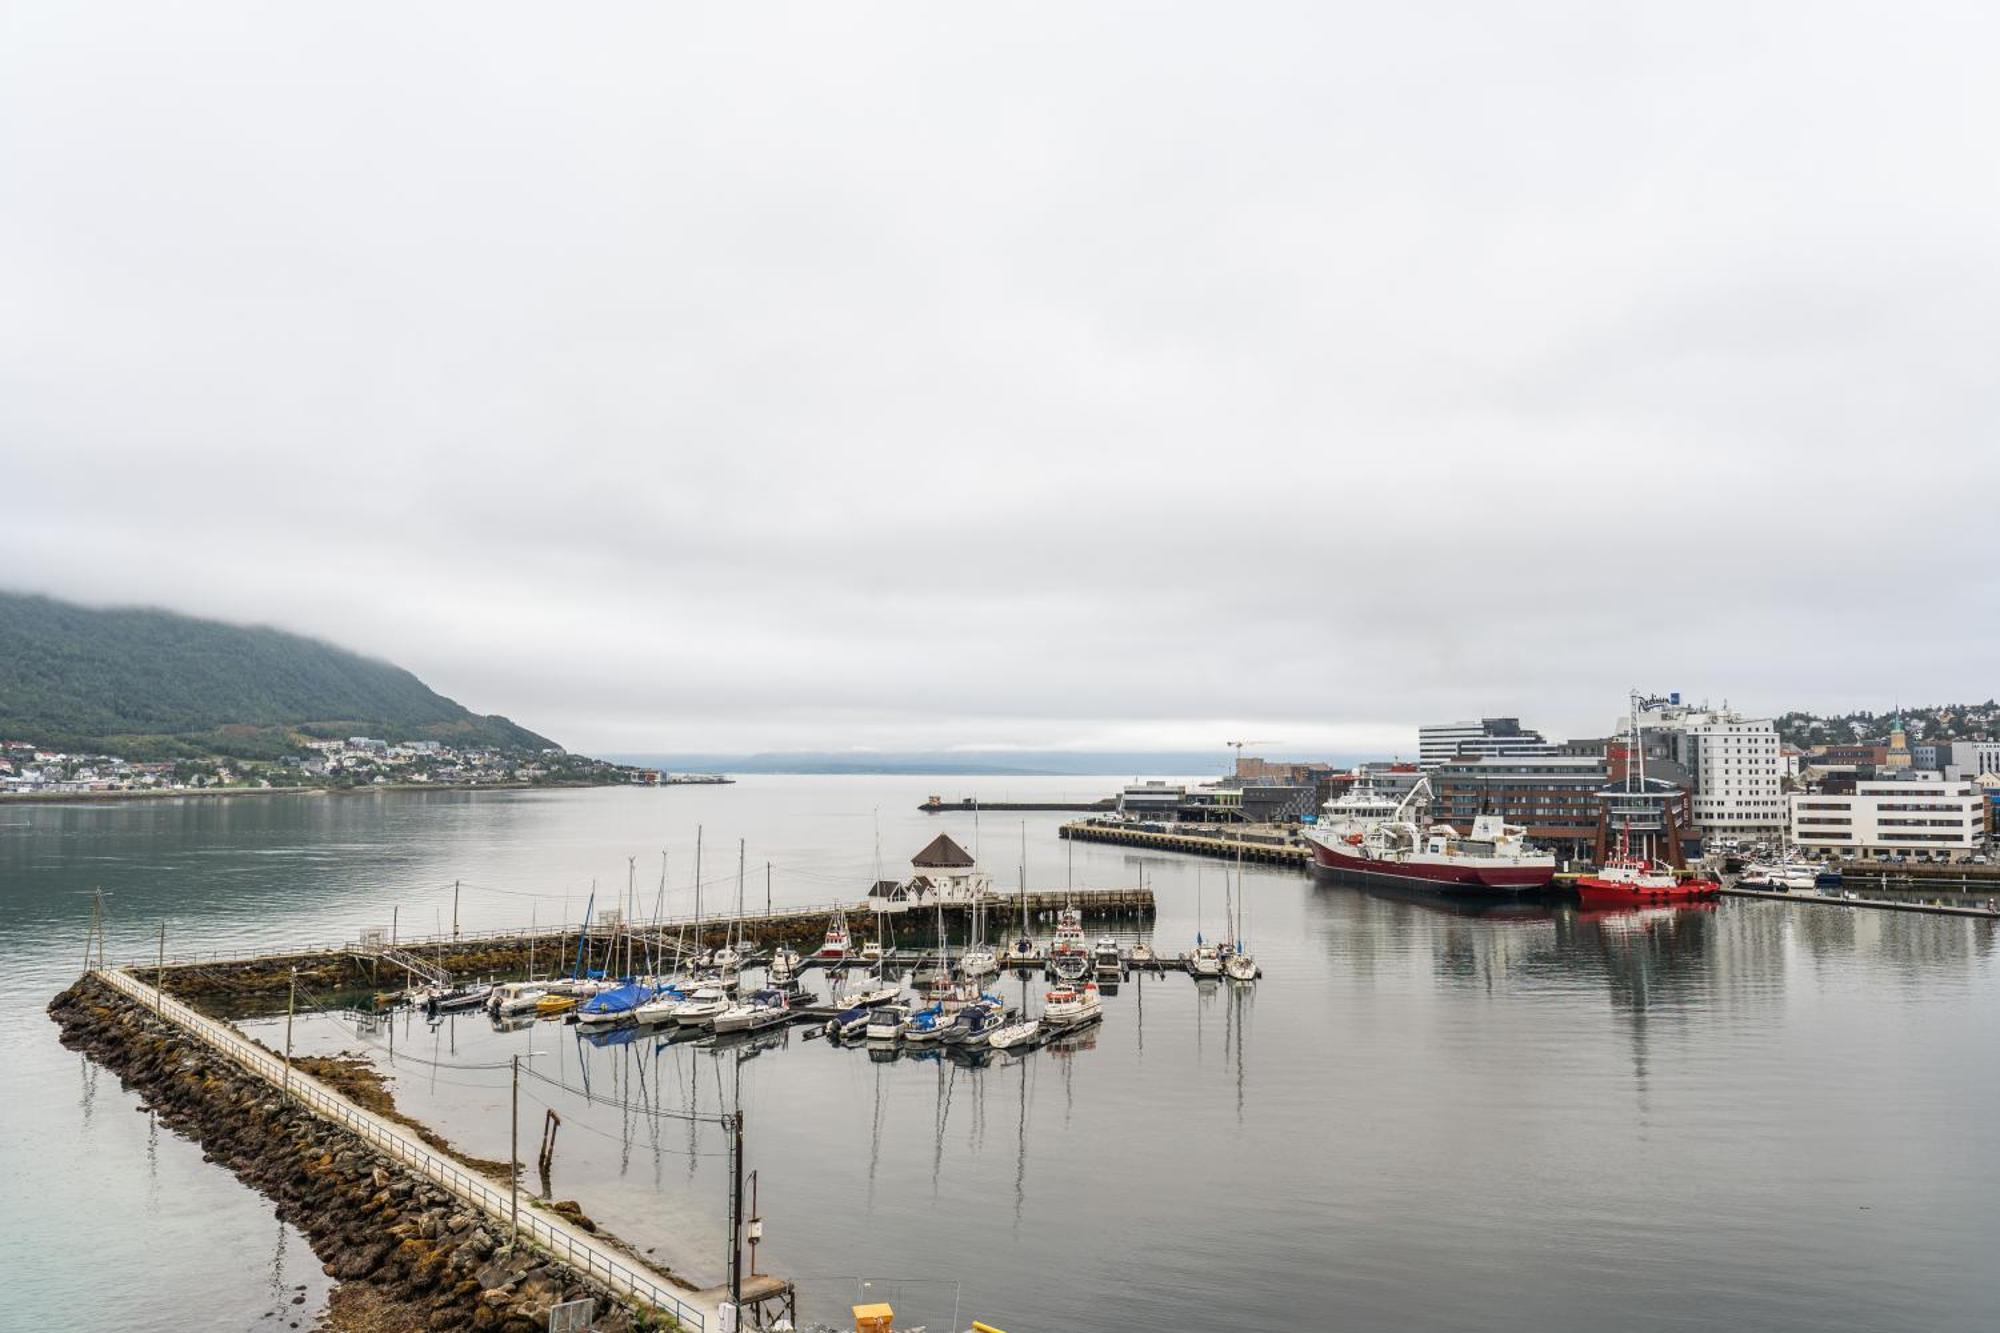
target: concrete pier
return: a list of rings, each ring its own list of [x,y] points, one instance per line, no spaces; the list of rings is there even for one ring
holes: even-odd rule
[[[1061,838],[1173,852],[1308,870],[1313,862],[1310,848],[1279,833],[1264,834],[1222,829],[1214,832],[1157,831],[1132,826],[1085,820],[1066,823],[1060,827]]]

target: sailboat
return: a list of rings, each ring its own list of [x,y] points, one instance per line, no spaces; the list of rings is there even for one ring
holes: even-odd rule
[[[1000,968],[995,951],[984,941],[984,904],[982,895],[974,900],[972,911],[973,922],[971,940],[960,961],[960,969],[963,976],[975,982],[984,977],[997,974]]]
[[[975,988],[961,985],[954,981],[944,920],[942,895],[936,900],[938,953],[937,967],[924,991],[924,996],[934,1008],[949,1006],[953,1011],[977,993]]]
[[[733,935],[726,936],[724,943],[711,956],[710,963],[715,970],[727,977],[735,973],[742,964],[743,954],[740,948],[743,926],[744,896],[744,841],[739,839],[739,870],[737,880],[737,903],[738,909]]]
[[[1025,882],[1026,839],[1025,834],[1025,821],[1021,822],[1021,858],[1018,868],[1018,882],[1021,916],[1021,933],[1011,952],[1011,961],[1018,966],[1031,961],[1036,953],[1035,946],[1030,930]]]
[[[1254,958],[1246,950],[1239,921],[1245,909],[1243,894],[1241,843],[1239,844],[1234,898],[1227,897],[1231,946],[1223,965],[1225,974],[1233,981],[1246,982],[1255,980],[1260,973]]]
[[[1202,933],[1202,871],[1197,868],[1194,872],[1194,951],[1185,955],[1189,971],[1198,977],[1220,977],[1222,973],[1222,951],[1209,943]]]

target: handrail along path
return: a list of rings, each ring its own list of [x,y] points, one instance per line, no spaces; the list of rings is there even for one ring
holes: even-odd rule
[[[407,1168],[481,1212],[505,1229],[509,1223],[512,1194],[499,1190],[406,1135],[392,1123],[358,1105],[294,1066],[289,1069],[289,1094],[312,1113],[345,1128]],[[687,1329],[701,1333],[718,1322],[715,1308],[701,1308],[616,1257],[616,1252],[591,1235],[560,1220],[522,1210],[520,1235],[536,1247],[574,1266],[613,1293],[671,1316]],[[138,1004],[184,1030],[252,1074],[283,1090],[287,1082],[286,1063],[230,1026],[204,1016],[120,968],[92,969],[94,975]]]

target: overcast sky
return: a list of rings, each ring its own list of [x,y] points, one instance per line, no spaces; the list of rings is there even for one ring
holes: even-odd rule
[[[576,748],[618,751],[1007,745],[1409,751],[1418,721],[1512,712],[1555,733],[1602,734],[1633,684],[1769,710],[1989,697],[2000,652],[1992,542],[2000,453],[2000,36],[1991,6],[1794,4],[1097,5],[7,5],[0,37],[0,585],[278,624],[393,659],[478,711],[501,711]]]

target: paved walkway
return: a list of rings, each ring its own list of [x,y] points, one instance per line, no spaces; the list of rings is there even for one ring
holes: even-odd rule
[[[688,1329],[700,1331],[721,1326],[713,1293],[678,1292],[632,1266],[629,1257],[562,1219],[532,1208],[530,1196],[521,1199],[520,1222],[522,1240],[569,1264],[614,1293],[672,1316]],[[399,1126],[355,1104],[318,1080],[293,1068],[289,1075],[291,1093],[308,1111],[344,1127],[417,1174],[489,1217],[503,1234],[508,1230],[512,1196],[431,1150]],[[161,1016],[271,1085],[282,1087],[287,1079],[284,1061],[225,1024],[199,1014],[122,969],[110,968],[93,973],[141,1006]]]

